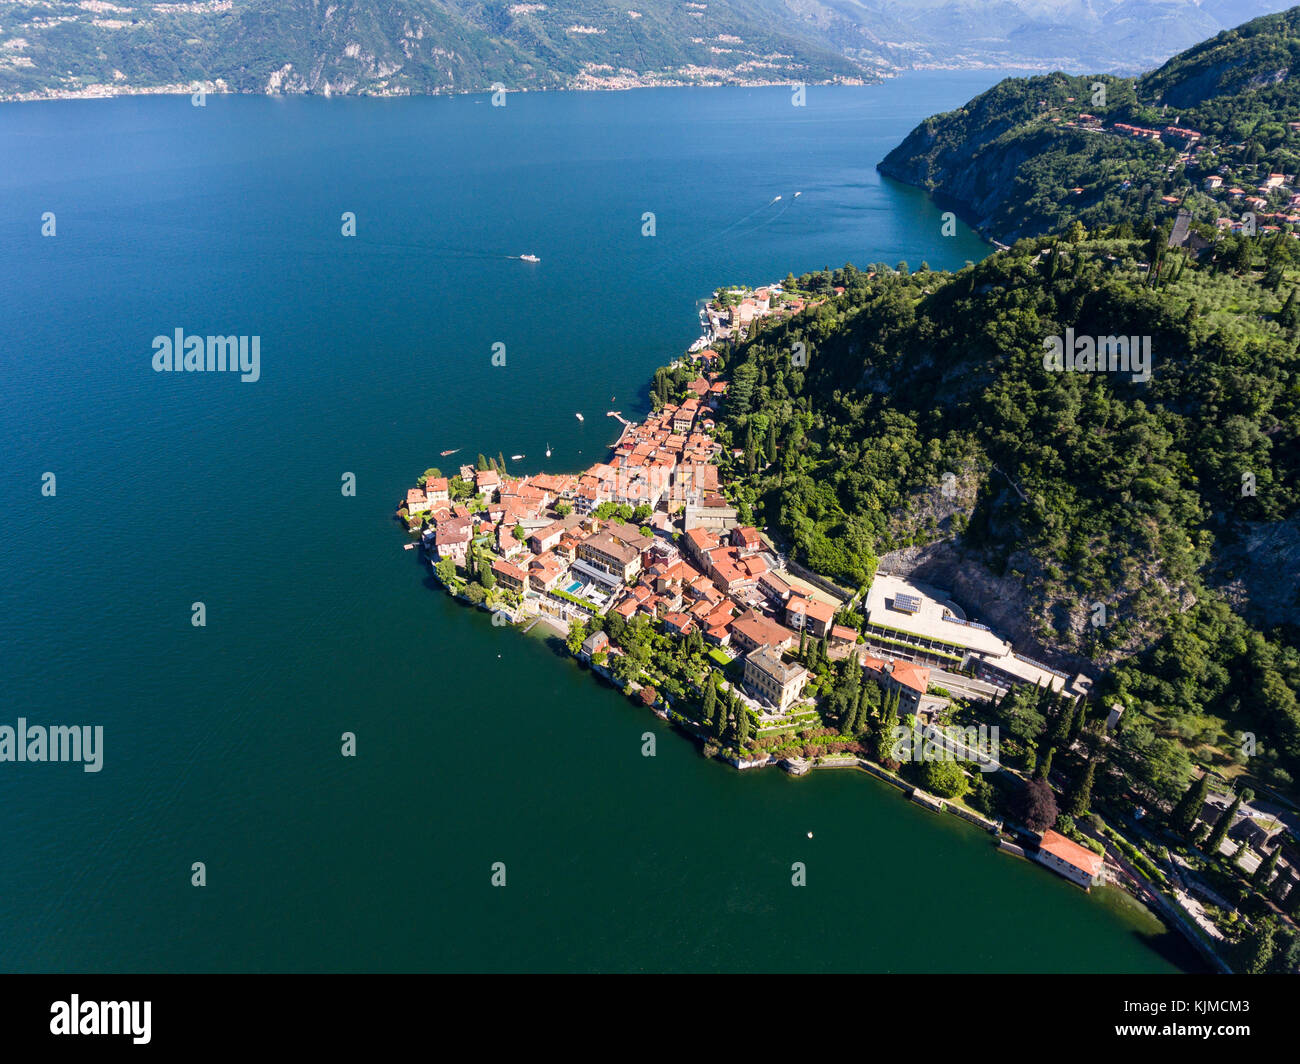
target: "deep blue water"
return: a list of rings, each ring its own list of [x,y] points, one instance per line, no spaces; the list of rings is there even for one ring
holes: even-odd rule
[[[187,97],[0,105],[0,692],[0,720],[104,725],[104,768],[0,763],[0,970],[582,970],[591,969],[1168,970],[1139,927],[1043,871],[994,853],[985,838],[855,776],[740,775],[704,759],[538,640],[498,631],[430,589],[389,516],[404,488],[446,448],[529,456],[515,467],[569,471],[602,456],[617,432],[605,409],[640,415],[650,374],[696,337],[696,301],[724,282],[761,282],[844,261],[956,266],[987,251],[969,231],[941,239],[939,212],[921,193],[882,180],[873,164],[925,115],[957,105],[996,80],[985,73],[922,75],[868,88],[810,88],[802,109],[784,88],[554,95],[384,100]],[[262,378],[153,372],[151,340],[173,332],[259,336]],[[639,757],[643,731],[661,732],[658,758]],[[789,886],[791,861],[808,861],[809,887]],[[493,860],[508,863],[509,887],[487,886]],[[359,757],[339,757],[340,734],[357,733]],[[206,862],[208,886],[190,886],[192,862]],[[208,626],[191,626],[191,603],[202,601]],[[40,236],[43,213],[54,212],[58,235]],[[492,344],[506,344],[507,366],[491,366]],[[340,494],[343,474],[356,474],[356,498]],[[642,237],[643,213],[654,212],[658,235]],[[58,477],[55,497],[40,494],[44,472]],[[339,234],[350,210],[358,235]]]

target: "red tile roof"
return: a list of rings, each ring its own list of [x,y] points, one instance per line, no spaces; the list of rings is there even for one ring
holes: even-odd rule
[[[1104,857],[1054,831],[1049,829],[1043,836],[1040,846],[1041,850],[1076,868],[1086,872],[1090,877],[1094,877],[1100,873],[1104,864]]]

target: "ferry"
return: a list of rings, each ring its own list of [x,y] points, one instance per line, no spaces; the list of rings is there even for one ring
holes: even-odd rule
[[[520,259],[525,262],[536,263],[540,262],[540,258],[530,253],[521,255]]]

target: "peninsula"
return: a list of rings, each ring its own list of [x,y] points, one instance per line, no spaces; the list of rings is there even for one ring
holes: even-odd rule
[[[576,474],[509,475],[504,456],[463,465],[450,476],[428,468],[396,510],[446,591],[515,626],[544,621],[564,634],[569,651],[597,673],[700,740],[705,753],[743,769],[776,764],[797,775],[817,766],[859,766],[908,790],[923,805],[952,811],[994,833],[1005,830],[987,774],[998,772],[998,730],[976,722],[971,706],[1000,699],[1021,685],[1058,713],[1088,697],[1092,680],[1025,657],[986,626],[971,620],[946,592],[882,573],[858,590],[846,589],[795,562],[727,493],[731,480],[753,461],[771,462],[762,445],[728,446],[721,418],[729,386],[724,374],[727,352],[770,320],[793,317],[840,294],[801,291],[792,277],[784,284],[720,288],[701,315],[705,333],[686,355],[656,374],[651,413],[637,424],[609,411],[624,427],[609,459]],[[1086,888],[1105,879],[1100,842],[1048,832],[1031,837],[1042,861]],[[1026,834],[1008,827],[1007,839]]]
[[[1158,663],[1159,623],[1118,592],[1094,582],[1091,593],[1124,617],[1114,629],[1076,626],[1068,613],[1045,609],[1077,575],[1067,564],[996,566],[999,538],[1043,513],[1043,477],[1030,496],[1022,453],[971,415],[962,435],[944,437],[913,405],[956,402],[965,392],[933,389],[935,351],[965,351],[934,337],[1005,334],[973,331],[968,316],[1003,314],[995,293],[1099,283],[1147,245],[1122,237],[1057,245],[1058,237],[1025,243],[954,274],[882,264],[811,273],[773,285],[720,287],[701,314],[702,337],[653,379],[650,414],[625,425],[610,457],[579,473],[514,475],[502,456],[450,471],[428,469],[397,510],[443,587],[506,624],[555,626],[579,661],[696,740],[706,754],[745,769],[775,764],[798,776],[815,767],[855,767],[904,790],[922,806],[959,815],[996,835],[1004,851],[1036,860],[1086,889],[1101,883],[1126,890],[1184,934],[1213,968],[1259,970],[1273,921],[1300,901],[1276,838],[1288,814],[1276,788],[1263,800],[1195,772],[1144,692]],[[1072,385],[1072,375],[1045,373],[1038,358],[1002,371],[1047,394]],[[1082,521],[1110,505],[1105,492],[1087,495]],[[1263,759],[1251,768],[1261,787],[1275,773]],[[1066,246],[1068,269],[1042,264]],[[1145,276],[1137,266],[1118,272],[1125,285]],[[1130,317],[1121,301],[1110,330]],[[1259,829],[1258,848],[1236,839]],[[1188,283],[1204,268],[1188,258]],[[1123,380],[1113,401],[1130,402]]]

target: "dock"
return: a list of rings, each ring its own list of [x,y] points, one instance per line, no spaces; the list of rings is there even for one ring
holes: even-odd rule
[[[631,427],[633,423],[623,418],[620,411],[612,410],[608,411],[606,416],[614,418],[626,427]]]

